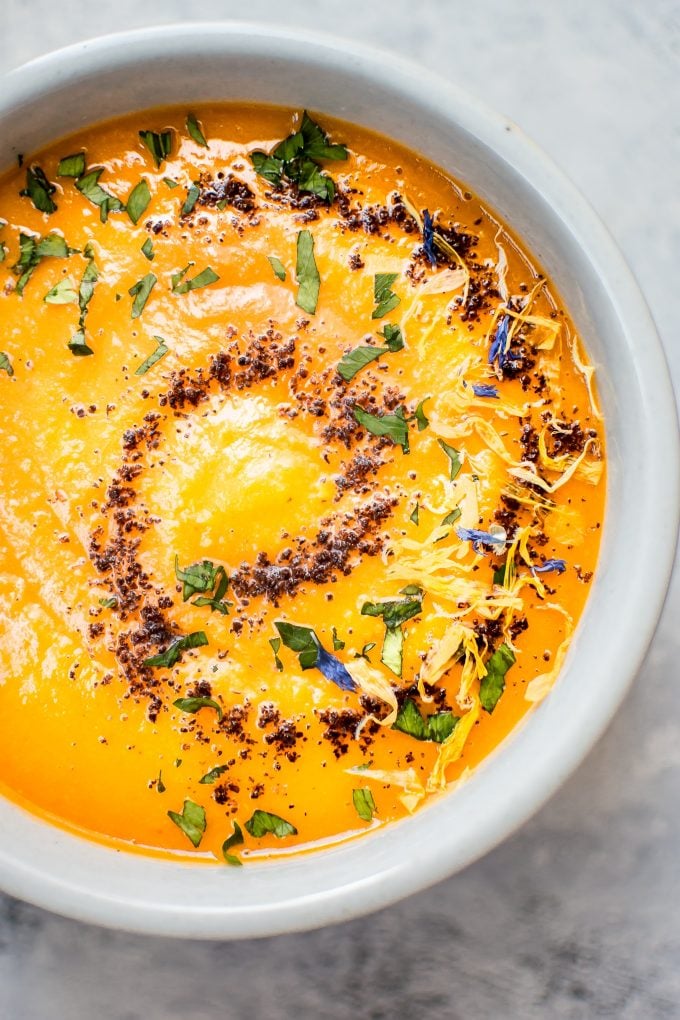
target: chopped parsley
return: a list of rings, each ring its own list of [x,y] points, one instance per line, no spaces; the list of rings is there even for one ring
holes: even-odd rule
[[[61,159],[58,165],[57,176],[62,177],[80,178],[85,173],[86,165],[86,159],[85,152],[81,152],[67,156]]]
[[[158,133],[148,130],[139,130],[139,138],[152,156],[157,170],[169,156],[172,148],[172,131],[168,130]]]
[[[285,281],[286,277],[286,271],[280,259],[275,256],[268,256],[268,260],[275,275],[280,281]]]
[[[50,214],[57,210],[57,206],[51,197],[55,192],[57,187],[48,180],[43,170],[39,166],[35,165],[26,169],[26,188],[20,191],[20,195],[30,199],[37,210],[46,214]]]
[[[428,716],[423,716],[415,703],[411,698],[406,698],[400,708],[392,728],[402,732],[418,740],[442,743],[451,735],[459,721],[459,717],[454,716],[450,711],[439,712]]]
[[[141,376],[145,374],[160,360],[169,352],[169,348],[162,337],[158,336],[153,336],[157,343],[156,349],[139,365],[135,371],[136,376]]]
[[[151,200],[151,193],[146,179],[142,178],[135,186],[132,190],[128,198],[126,207],[129,218],[136,225],[146,210]]]
[[[499,646],[486,663],[487,674],[481,679],[479,696],[482,706],[487,712],[492,713],[505,688],[505,677],[511,666],[515,663],[516,659],[513,650],[504,642]]]
[[[279,838],[297,834],[297,829],[289,822],[274,814],[261,810],[256,810],[251,817],[245,824],[245,828],[250,835],[256,838],[260,838],[270,833]]]
[[[187,837],[197,849],[206,830],[206,814],[204,808],[189,799],[185,799],[182,812],[167,811],[168,816]]]
[[[174,639],[164,651],[143,661],[142,666],[146,668],[156,667],[171,668],[181,659],[182,653],[186,650],[208,645],[208,640],[204,631],[198,631]]]
[[[46,303],[60,305],[74,303],[78,300],[78,293],[71,278],[64,278],[52,288],[47,293],[43,299]]]
[[[94,353],[87,343],[85,337],[85,324],[89,306],[99,274],[95,260],[92,246],[88,243],[85,249],[84,254],[87,260],[87,265],[82,277],[78,293],[78,300],[80,312],[77,332],[73,335],[68,343],[68,348],[74,356],[90,356]]]
[[[228,852],[232,847],[240,845],[244,843],[243,834],[238,822],[234,820],[234,829],[233,834],[224,841],[222,845],[222,852],[225,862],[233,866],[242,866],[242,861],[235,855]]]
[[[105,223],[110,212],[122,212],[125,208],[118,198],[112,195],[99,185],[99,179],[105,168],[99,167],[88,171],[85,175],[78,178],[75,182],[76,188],[92,203],[100,209],[100,222]]]
[[[172,280],[172,291],[176,294],[182,294],[208,286],[217,281],[221,278],[209,267],[200,272],[196,277],[188,280],[183,278],[192,266],[191,262],[186,268],[173,275]]]
[[[401,351],[404,347],[403,335],[399,326],[387,324],[381,334],[386,342],[384,347],[361,346],[345,354],[338,365],[336,370],[345,381],[350,381],[363,367],[387,353],[395,353]]]
[[[344,690],[356,690],[356,684],[346,668],[336,657],[324,649],[314,631],[310,628],[300,626],[283,621],[275,621],[275,625],[284,646],[298,653],[300,666],[304,670],[316,667],[328,679]],[[276,656],[279,648],[274,650]]]
[[[462,462],[460,456],[460,452],[456,449],[448,444],[443,439],[438,439],[438,443],[449,459],[450,463],[450,480],[453,481],[459,473],[462,466]]]
[[[205,785],[211,785],[215,783],[218,778],[228,770],[228,765],[220,765],[212,768],[199,779],[199,783]]]
[[[399,305],[401,300],[392,290],[392,285],[398,277],[399,273],[381,273],[375,275],[374,282],[374,301],[376,306],[372,314],[373,319],[381,318]]]
[[[128,292],[133,299],[131,314],[131,318],[136,318],[140,316],[146,304],[152,290],[157,282],[157,277],[152,273],[148,273],[130,288]]]
[[[300,129],[278,144],[270,155],[258,149],[250,153],[250,157],[257,173],[275,186],[281,186],[284,179],[296,184],[300,191],[310,192],[330,203],[336,194],[333,179],[321,170],[320,164],[326,161],[345,161],[348,157],[348,151],[344,145],[329,143],[328,137],[319,125],[304,111]]]
[[[394,414],[385,414],[381,416],[374,415],[355,404],[353,411],[356,421],[375,436],[386,436],[396,444],[401,446],[405,454],[409,453],[409,431],[403,408],[399,408]]]
[[[21,233],[19,240],[20,256],[18,261],[12,268],[12,272],[19,277],[16,287],[16,293],[21,295],[32,274],[43,259],[48,257],[67,258],[76,250],[68,247],[63,237],[55,233],[49,234],[42,238]]]
[[[297,243],[296,277],[299,285],[296,304],[309,314],[315,314],[318,301],[320,286],[320,278],[314,255],[314,240],[310,230],[302,230],[298,232]]]
[[[175,572],[177,579],[183,582],[183,601],[186,602],[198,593],[199,597],[192,604],[196,606],[210,606],[212,611],[216,610],[223,615],[227,615],[232,604],[224,599],[229,583],[228,576],[223,566],[216,566],[211,560],[203,560],[186,568],[179,568],[179,558],[175,556]]]
[[[368,787],[354,789],[352,794],[354,807],[361,819],[368,822],[372,821],[373,815],[376,811],[376,805],[372,793]]]
[[[205,708],[210,708],[216,710],[218,717],[218,721],[221,721],[223,717],[223,712],[222,708],[218,702],[208,697],[188,697],[184,698],[179,698],[173,701],[173,705],[181,711],[190,714],[194,714]]]
[[[199,122],[194,113],[189,113],[186,120],[186,128],[191,138],[200,146],[208,148],[208,143],[203,133]]]
[[[188,190],[187,195],[181,210],[180,215],[183,217],[189,216],[193,210],[200,195],[200,187],[197,182],[193,182],[191,186]]]
[[[422,595],[419,591],[418,595],[407,595],[403,600],[390,600],[376,603],[368,602],[364,603],[361,610],[361,615],[375,617],[382,617],[385,627],[385,632],[381,657],[383,664],[400,678],[403,670],[403,647],[404,639],[402,624],[422,612]]]

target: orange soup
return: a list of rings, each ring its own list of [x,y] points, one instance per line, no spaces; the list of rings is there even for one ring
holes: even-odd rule
[[[330,118],[268,107],[212,105],[191,110],[165,109],[109,122],[31,156],[0,181],[1,298],[0,418],[0,788],[7,797],[53,822],[116,847],[236,863],[333,843],[392,823],[463,780],[553,686],[582,610],[598,554],[604,495],[603,438],[591,371],[573,326],[542,269],[492,210],[423,158],[377,135]]]

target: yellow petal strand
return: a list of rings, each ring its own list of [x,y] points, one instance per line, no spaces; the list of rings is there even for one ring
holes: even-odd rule
[[[525,694],[525,700],[534,703],[540,702],[551,689],[560,671],[568,649],[574,628],[574,622],[572,616],[562,607],[554,603],[550,603],[543,606],[536,607],[538,611],[554,611],[560,613],[565,619],[565,635],[556,652],[551,670],[536,677],[528,684]]]
[[[410,768],[405,770],[386,770],[351,768],[346,771],[350,774],[355,775],[367,780],[400,787],[405,791],[400,799],[409,812],[412,813],[424,797],[426,792],[414,769]]]
[[[446,785],[446,769],[460,758],[469,735],[480,714],[480,704],[478,699],[475,695],[471,708],[460,720],[451,735],[440,746],[436,760],[427,782],[427,791],[432,792],[439,789],[443,789]]]

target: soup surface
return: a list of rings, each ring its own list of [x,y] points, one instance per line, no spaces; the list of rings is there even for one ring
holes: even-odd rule
[[[418,156],[356,126],[277,108],[209,106],[155,111],[101,125],[31,157],[0,181],[0,391],[0,785],[6,796],[53,821],[117,846],[231,862],[332,843],[399,819],[466,776],[552,687],[586,598],[598,551],[604,496],[602,435],[589,368],[559,297],[519,241],[469,191]]]

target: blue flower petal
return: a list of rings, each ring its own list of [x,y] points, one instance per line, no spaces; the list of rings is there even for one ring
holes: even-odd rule
[[[456,529],[457,536],[463,541],[471,541],[476,552],[479,551],[479,547],[483,545],[496,546],[500,545],[505,546],[507,539],[504,535],[495,535],[482,530],[460,527]]]
[[[341,661],[328,652],[319,644],[316,666],[326,678],[330,680],[343,690],[352,691],[356,690],[356,684],[346,668]]]
[[[510,317],[506,315],[499,320],[488,354],[488,361],[490,365],[497,360],[500,368],[504,366],[507,354],[508,340],[508,333],[510,321]]]
[[[534,565],[532,569],[534,573],[544,573],[551,572],[564,573],[566,570],[566,561],[563,559],[549,559],[539,566]]]
[[[499,399],[499,394],[496,386],[488,384],[473,384],[472,388],[475,396],[479,397]]]
[[[432,268],[436,268],[437,263],[434,245],[434,229],[432,217],[427,209],[423,211],[423,250]]]

